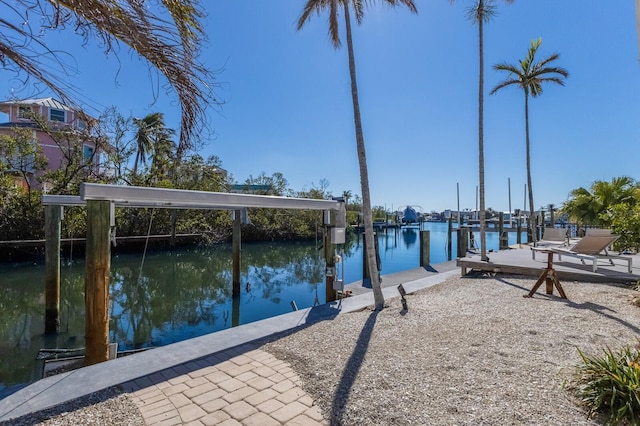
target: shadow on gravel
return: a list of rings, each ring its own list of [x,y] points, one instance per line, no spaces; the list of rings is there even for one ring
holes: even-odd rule
[[[348,402],[349,395],[357,377],[365,357],[377,318],[379,311],[372,311],[369,317],[365,323],[358,337],[354,351],[347,362],[344,368],[343,373],[337,387],[331,410],[331,425],[342,425],[342,417]]]

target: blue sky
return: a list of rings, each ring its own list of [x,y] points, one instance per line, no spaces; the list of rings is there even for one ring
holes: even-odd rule
[[[507,76],[491,69],[498,62],[515,63],[525,55],[531,40],[542,37],[539,59],[560,52],[557,64],[571,72],[565,86],[547,85],[542,96],[530,101],[530,127],[535,206],[563,203],[572,189],[625,174],[638,179],[640,132],[640,70],[634,1],[588,2],[573,0],[514,1],[511,5],[498,1],[498,14],[485,28],[485,146],[486,206],[505,211],[509,208],[508,182],[510,178],[512,208],[523,208],[526,177],[525,156],[524,94],[513,86],[489,97],[490,89]],[[314,16],[302,31],[296,31],[296,22],[305,1],[215,0],[203,2],[208,14],[205,24],[209,39],[200,58],[212,70],[217,70],[218,96],[225,104],[207,116],[214,133],[201,154],[219,156],[223,165],[240,183],[251,175],[282,173],[293,190],[311,189],[325,179],[335,196],[347,190],[360,194],[346,47],[336,51],[328,41],[326,15]],[[425,211],[457,208],[456,185],[460,186],[460,208],[475,208],[478,177],[477,144],[477,29],[465,16],[471,0],[416,1],[419,15],[377,4],[367,10],[363,24],[354,29],[355,56],[373,205],[391,206],[418,205]],[[82,48],[80,36],[50,31],[46,42],[65,48],[75,59],[77,74],[72,78],[91,114],[113,104],[125,115],[141,116],[156,111],[164,112],[168,126],[179,129],[179,111],[173,94],[163,91],[144,64],[122,47],[119,61],[91,45]],[[12,81],[2,74],[4,83],[0,88],[0,97],[9,98]]]

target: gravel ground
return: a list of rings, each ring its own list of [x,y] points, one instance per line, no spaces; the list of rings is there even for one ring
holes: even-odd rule
[[[403,312],[399,299],[389,300],[389,308],[380,312],[364,311],[341,315],[331,321],[319,323],[267,344],[262,348],[291,363],[303,382],[303,386],[333,425],[526,425],[533,424],[560,425],[601,424],[598,419],[589,420],[563,386],[580,360],[576,347],[589,354],[599,354],[606,345],[616,349],[624,345],[637,343],[640,309],[631,302],[632,294],[639,294],[625,286],[571,282],[563,283],[568,301],[539,292],[531,299],[523,298],[536,280],[528,277],[487,276],[478,278],[452,278],[441,284],[408,296],[408,312]]]
[[[451,278],[443,283],[408,296],[408,311],[403,311],[399,298],[388,300],[389,307],[381,312],[366,310],[340,315],[332,320],[318,323],[264,344],[263,349],[290,363],[303,382],[303,386],[333,425],[581,425],[602,424],[601,419],[590,420],[563,386],[580,360],[577,348],[588,354],[599,354],[606,345],[614,349],[638,342],[640,309],[632,300],[638,293],[626,286],[569,282],[562,283],[569,300],[544,295],[544,287],[531,299],[523,298],[536,280],[529,277],[513,277],[497,275],[472,278]],[[142,417],[130,397],[115,388],[25,418],[11,424],[78,425],[143,425]]]
[[[35,413],[3,424],[24,426],[29,425],[65,426],[78,425],[93,425],[97,426],[116,425],[143,426],[145,424],[138,408],[129,395],[116,388],[110,388],[47,410]]]

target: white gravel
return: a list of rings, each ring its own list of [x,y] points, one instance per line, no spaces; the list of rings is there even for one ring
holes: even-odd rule
[[[141,413],[129,395],[116,388],[110,388],[69,402],[56,407],[3,423],[2,424],[23,426],[32,425],[61,426],[84,425],[103,426],[107,425],[130,426],[145,426]]]
[[[544,294],[544,287],[532,298],[523,298],[536,280],[528,277],[487,276],[478,278],[451,278],[443,283],[408,296],[408,311],[403,313],[399,298],[388,301],[390,306],[381,312],[364,311],[341,315],[332,320],[316,324],[265,345],[264,349],[291,363],[303,382],[303,387],[317,402],[326,418],[336,425],[561,425],[600,424],[594,420],[588,420],[585,413],[563,386],[580,360],[577,348],[591,354],[599,354],[606,345],[614,348],[637,343],[640,308],[631,303],[631,296],[639,294],[626,286],[603,284],[566,282],[563,286],[569,300]]]

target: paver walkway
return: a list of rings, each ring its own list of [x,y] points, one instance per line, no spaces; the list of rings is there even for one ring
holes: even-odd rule
[[[261,426],[294,425],[315,426],[328,425],[314,401],[300,386],[300,380],[289,364],[262,350],[235,348],[158,372],[124,384],[124,389],[131,394],[147,425],[228,425]]]

